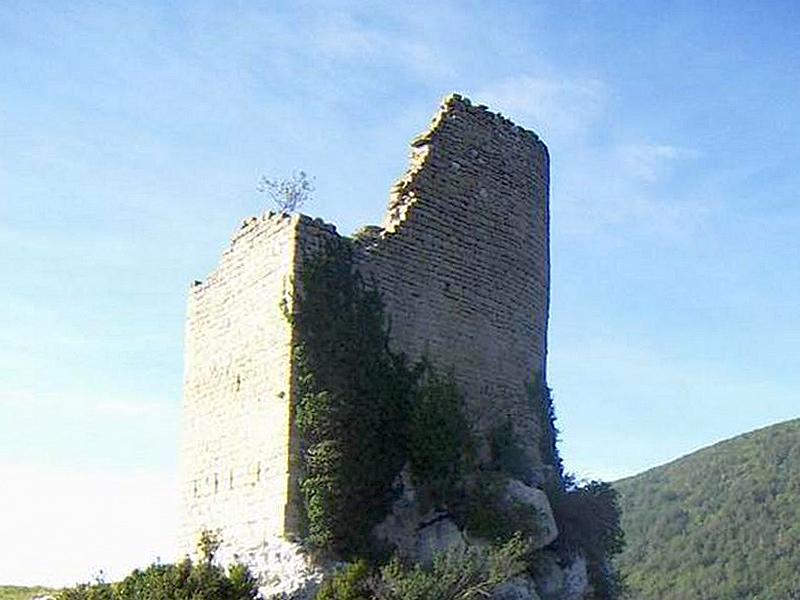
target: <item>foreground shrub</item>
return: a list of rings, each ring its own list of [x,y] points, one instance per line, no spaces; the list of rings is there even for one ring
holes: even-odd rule
[[[515,536],[503,545],[486,550],[474,547],[465,549],[454,549],[438,555],[431,566],[409,565],[395,558],[376,572],[370,573],[365,562],[356,563],[336,574],[318,593],[315,600],[475,600],[488,598],[496,587],[525,573],[531,549],[522,536]]]
[[[369,588],[370,580],[370,571],[367,563],[362,560],[348,566],[337,573],[329,580],[325,582],[315,597],[315,600],[370,600],[372,596]]]
[[[257,584],[245,566],[233,566],[228,572],[215,565],[197,564],[187,559],[177,564],[154,564],[143,570],[135,570],[122,581],[118,583],[105,583],[85,584],[63,590],[57,594],[57,600],[253,600],[258,596]]]
[[[531,549],[522,536],[515,536],[504,545],[485,551],[475,547],[447,552],[436,557],[432,566],[428,568],[418,565],[408,568],[396,559],[381,569],[379,581],[374,585],[375,599],[382,600],[469,600],[488,597],[494,588],[524,573],[527,567],[526,559]]]
[[[187,558],[178,564],[154,564],[143,570],[135,570],[119,583],[98,582],[93,584],[84,584],[60,591],[56,596],[57,600],[253,600],[258,597],[258,584],[245,565],[233,565],[227,571],[212,561],[220,542],[206,531],[200,541],[201,560],[196,563]]]

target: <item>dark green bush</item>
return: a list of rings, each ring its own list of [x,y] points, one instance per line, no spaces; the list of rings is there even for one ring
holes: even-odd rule
[[[489,442],[491,455],[491,467],[496,470],[505,472],[512,477],[528,482],[531,471],[530,461],[525,455],[517,441],[511,419],[507,419],[491,429]]]
[[[428,367],[423,382],[418,388],[411,410],[408,432],[408,452],[412,475],[415,484],[429,502],[442,508],[453,498],[457,487],[463,479],[470,437],[469,426],[464,413],[464,400],[454,379],[440,376]]]
[[[373,597],[370,590],[370,570],[367,561],[360,560],[348,566],[335,574],[324,584],[316,595],[314,600],[369,600]]]
[[[618,502],[618,494],[610,484],[602,481],[591,481],[581,485],[574,484],[572,477],[567,477],[570,487],[550,491],[550,501],[559,530],[559,536],[555,543],[556,549],[562,557],[567,558],[580,553],[586,558],[590,581],[595,590],[595,596],[602,600],[611,600],[618,597],[622,588],[621,581],[616,572],[611,566],[611,559],[624,549],[624,535],[621,525],[621,513]]]

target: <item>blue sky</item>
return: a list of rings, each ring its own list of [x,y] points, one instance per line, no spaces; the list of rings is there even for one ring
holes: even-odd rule
[[[612,479],[642,470],[731,435],[800,415],[800,263],[798,256],[800,133],[800,5],[793,2],[422,2],[36,2],[8,0],[0,4],[0,362],[0,535],[0,583],[67,583],[86,579],[102,567],[112,576],[157,557],[173,558],[176,448],[181,391],[183,322],[187,285],[210,271],[239,221],[268,207],[255,188],[260,174],[282,178],[301,168],[316,176],[316,197],[305,211],[337,223],[345,233],[383,218],[389,187],[405,170],[409,140],[426,127],[444,94],[460,91],[540,133],[552,152],[552,296],[549,367],[568,466],[580,475]]]

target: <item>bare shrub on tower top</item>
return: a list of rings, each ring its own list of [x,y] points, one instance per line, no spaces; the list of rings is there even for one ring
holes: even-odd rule
[[[291,178],[285,179],[272,179],[262,176],[257,187],[257,191],[267,194],[274,204],[278,212],[287,213],[295,213],[310,199],[314,189],[313,178],[309,178],[305,171],[301,170],[293,174]]]

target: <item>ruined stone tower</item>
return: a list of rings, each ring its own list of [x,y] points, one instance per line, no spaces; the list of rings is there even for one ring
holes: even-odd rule
[[[510,416],[530,462],[539,462],[537,446],[540,424],[524,388],[545,367],[549,290],[548,191],[549,170],[547,149],[535,134],[455,94],[447,98],[427,131],[412,142],[411,167],[391,192],[388,215],[382,227],[367,227],[357,234],[356,262],[363,275],[379,287],[392,322],[393,343],[413,359],[425,356],[445,370],[453,372],[465,395],[470,416],[479,427]],[[283,313],[282,302],[292,305],[293,287],[306,256],[318,249],[326,238],[338,235],[334,227],[308,217],[269,214],[244,221],[218,266],[205,281],[195,283],[190,290],[187,321],[185,383],[181,453],[183,516],[181,534],[182,549],[190,554],[202,529],[219,530],[228,553],[246,557],[265,545],[291,536],[295,526],[293,489],[295,442],[290,418],[294,392],[293,332]]]

